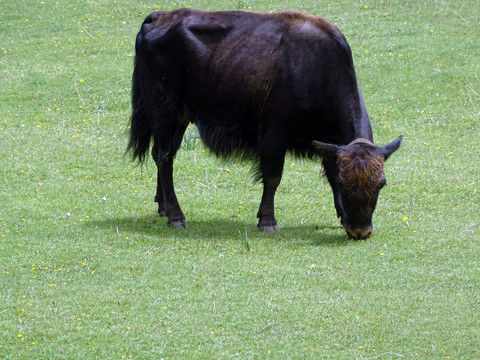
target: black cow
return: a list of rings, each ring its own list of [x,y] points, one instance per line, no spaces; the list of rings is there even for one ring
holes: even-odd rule
[[[136,39],[136,57],[133,75],[131,130],[128,149],[132,150],[134,159],[144,160],[153,137],[152,154],[158,168],[158,185],[155,199],[159,214],[168,217],[168,223],[175,228],[186,228],[187,224],[175,194],[172,174],[173,160],[189,122],[196,123],[203,141],[215,154],[223,156],[238,155],[256,160],[256,176],[263,181],[264,189],[258,213],[258,228],[265,232],[278,231],[274,212],[274,196],[281,179],[286,151],[308,158],[320,154],[326,176],[332,186],[337,214],[350,237],[367,238],[372,232],[371,220],[380,189],[386,184],[383,169],[385,161],[401,144],[401,137],[384,147],[373,146],[371,126],[357,83],[350,48],[341,32],[327,20],[298,12],[263,14],[236,11],[206,12],[189,9],[168,12],[156,12],[147,16]]]

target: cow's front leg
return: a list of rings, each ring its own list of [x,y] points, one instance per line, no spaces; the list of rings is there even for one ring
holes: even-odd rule
[[[279,230],[275,216],[274,199],[276,191],[280,183],[284,166],[285,150],[279,151],[273,151],[270,148],[267,153],[263,153],[260,159],[260,169],[263,180],[263,193],[261,202],[257,216],[259,219],[258,227],[261,232],[274,232]]]
[[[274,214],[274,198],[276,190],[280,182],[281,177],[276,178],[272,178],[264,179],[264,186],[262,198],[258,213],[257,214],[257,218],[259,218],[259,222],[257,226],[260,231],[265,232],[274,232],[279,230]]]

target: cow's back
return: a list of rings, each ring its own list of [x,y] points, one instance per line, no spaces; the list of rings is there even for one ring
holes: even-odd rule
[[[154,58],[159,62],[155,65],[168,88],[188,97],[188,88],[197,93],[200,88],[209,87],[209,97],[217,99],[235,95],[238,99],[239,93],[250,102],[264,103],[273,85],[289,87],[295,85],[297,94],[291,94],[303,98],[315,81],[320,85],[324,82],[323,77],[330,76],[339,66],[339,57],[352,57],[342,35],[335,26],[326,20],[301,13],[289,12],[270,14],[261,14],[237,11],[231,12],[206,12],[188,9],[182,9],[177,11],[153,13],[146,21],[139,36],[155,54]],[[178,73],[185,77],[178,82]],[[220,93],[219,97],[211,96]]]
[[[358,92],[350,49],[344,37],[334,25],[324,19],[296,12],[261,14],[237,11],[233,12],[206,12],[188,9],[155,13],[147,17],[137,38],[137,62],[142,57],[149,61],[147,65],[163,90],[179,104],[186,107],[204,135],[214,128],[219,133],[217,137],[243,138],[245,144],[244,148],[255,149],[258,144],[259,134],[272,128],[275,135],[287,142],[289,148],[301,154],[312,152],[311,143],[313,139],[336,142],[347,142],[355,133],[356,121],[363,117],[361,99]],[[344,133],[344,139],[338,139],[338,133]],[[220,133],[221,128],[227,129]]]

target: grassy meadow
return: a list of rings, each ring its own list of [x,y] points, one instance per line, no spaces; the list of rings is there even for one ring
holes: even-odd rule
[[[410,0],[231,0],[135,1],[127,0],[0,0],[0,359],[480,359],[480,145],[480,1],[429,0],[422,2]],[[190,227],[179,232],[168,227],[153,203],[156,181],[154,161],[139,166],[124,155],[127,142],[135,36],[146,14],[156,10],[169,10],[187,6],[206,10],[237,9],[261,12],[299,10],[331,19],[342,31],[351,45],[359,82],[372,123],[376,144],[383,145],[403,134],[403,146],[386,162],[387,187],[382,190],[374,217],[374,234],[366,241],[349,240],[335,215],[331,191],[318,162],[287,157],[283,180],[275,198],[280,232],[266,235],[256,231],[256,214],[261,196],[261,184],[252,183],[250,163],[220,160],[206,152],[191,127],[174,164],[177,193]]]

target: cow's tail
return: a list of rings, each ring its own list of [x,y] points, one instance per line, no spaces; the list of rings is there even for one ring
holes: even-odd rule
[[[152,77],[145,73],[147,70],[137,52],[132,79],[132,112],[130,122],[130,127],[129,142],[127,148],[127,152],[132,152],[132,158],[141,162],[145,160],[147,153],[149,149],[153,133],[153,114],[150,108],[150,103],[152,100],[152,90],[155,86],[152,80]]]

